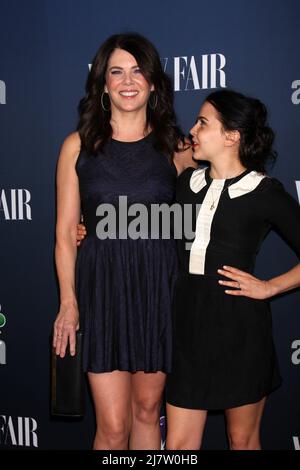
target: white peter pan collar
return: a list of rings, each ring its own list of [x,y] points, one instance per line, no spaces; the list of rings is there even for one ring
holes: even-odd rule
[[[231,184],[228,188],[228,194],[231,199],[242,196],[254,190],[260,183],[267,176],[261,173],[254,171],[250,171],[252,172],[248,173],[235,183]],[[190,189],[195,193],[200,192],[207,184],[205,175],[207,168],[201,168],[194,171],[191,176],[190,181]],[[225,180],[213,180],[211,184],[216,189],[218,189],[217,186],[223,187]]]
[[[194,193],[198,193],[202,188],[206,186],[207,182],[206,181],[205,174],[206,168],[199,168],[201,169],[196,169],[192,174],[191,178],[190,179],[190,188]]]
[[[254,190],[264,178],[268,177],[267,176],[261,173],[259,173],[255,171],[251,171],[251,172],[247,174],[238,181],[229,186],[228,189],[229,196],[231,199],[242,196]]]

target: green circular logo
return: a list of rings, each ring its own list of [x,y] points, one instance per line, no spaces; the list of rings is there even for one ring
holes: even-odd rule
[[[0,313],[0,328],[2,328],[6,323],[6,316],[5,318],[4,314]]]

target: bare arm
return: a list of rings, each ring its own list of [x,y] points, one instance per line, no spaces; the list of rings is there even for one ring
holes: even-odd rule
[[[193,151],[191,146],[191,142],[187,139],[185,139],[185,150],[183,151],[178,152],[174,154],[174,163],[176,167],[178,176],[187,168],[190,167],[198,168],[198,163],[193,160]],[[180,148],[183,148],[183,144],[181,144]]]
[[[277,179],[269,179],[269,191],[265,193],[264,199],[266,203],[265,209],[266,219],[284,238],[290,245],[300,259],[300,241],[299,237],[300,225],[300,208],[298,203],[290,194],[286,192],[282,184]],[[221,274],[230,279],[230,281],[219,281],[223,286],[238,288],[238,290],[225,290],[226,293],[232,295],[244,295],[252,298],[261,299],[265,299],[296,288],[300,286],[300,262],[293,267],[293,268],[286,272],[267,281],[260,280],[250,274],[228,266],[218,271]]]
[[[77,253],[76,235],[77,231],[77,226],[80,216],[80,200],[78,179],[75,169],[75,165],[77,157],[80,151],[80,138],[76,132],[67,137],[62,146],[59,158],[57,170],[57,212],[56,235],[55,258],[60,290],[60,309],[54,325],[54,339],[53,344],[56,349],[56,353],[64,357],[68,339],[70,342],[70,348],[71,354],[75,354],[75,332],[79,327],[79,316],[75,291],[75,265]]]
[[[217,271],[224,276],[230,279],[230,281],[219,281],[219,283],[225,286],[233,288],[237,288],[240,290],[225,290],[227,294],[238,296],[245,296],[256,299],[266,299],[295,288],[300,287],[300,262],[290,270],[283,274],[266,281],[261,280],[255,277],[250,274],[232,267],[224,266],[222,270],[220,269]]]
[[[267,281],[271,290],[271,296],[277,295],[281,293],[286,292],[295,288],[300,287],[300,263],[299,263],[287,272],[283,274],[273,278]]]

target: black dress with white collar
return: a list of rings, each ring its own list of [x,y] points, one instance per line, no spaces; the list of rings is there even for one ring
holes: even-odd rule
[[[194,237],[184,236],[178,243],[180,274],[175,291],[173,318],[173,349],[172,372],[167,379],[167,401],[174,406],[196,409],[225,409],[259,401],[280,385],[281,381],[272,335],[272,318],[268,300],[259,300],[225,294],[225,288],[217,282],[221,277],[216,271],[224,265],[232,266],[253,274],[256,256],[264,239],[270,230],[274,229],[282,235],[296,252],[300,256],[300,206],[284,189],[279,181],[262,174],[249,170],[230,180],[210,179],[208,168],[195,170],[189,167],[178,179],[176,200],[180,205],[193,205],[192,228],[194,232]]]

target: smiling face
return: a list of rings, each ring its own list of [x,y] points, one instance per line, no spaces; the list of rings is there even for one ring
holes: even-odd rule
[[[104,91],[108,93],[110,98],[112,114],[116,110],[124,112],[130,112],[137,111],[144,108],[146,111],[147,103],[149,98],[150,92],[155,88],[149,84],[143,75],[133,55],[126,51],[121,49],[115,49],[109,58],[106,74],[106,83]]]
[[[194,152],[194,158],[197,160],[202,160],[211,161],[213,160],[222,154],[226,145],[226,134],[219,119],[216,109],[209,103],[205,102],[201,108],[195,124],[189,132],[192,136]]]

